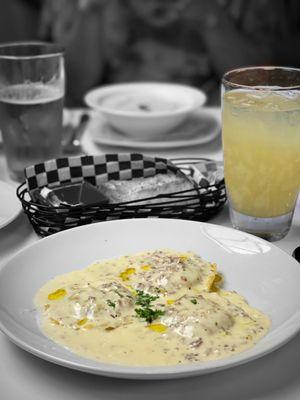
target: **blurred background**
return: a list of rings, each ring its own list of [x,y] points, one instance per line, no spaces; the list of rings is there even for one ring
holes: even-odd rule
[[[142,81],[165,81],[189,84],[198,87],[207,93],[210,104],[218,104],[219,98],[220,78],[226,70],[242,66],[257,65],[285,65],[300,67],[300,53],[298,47],[300,35],[300,0],[100,0],[1,0],[0,27],[0,42],[31,40],[42,40],[61,43],[65,48],[67,83],[66,106],[82,106],[84,93],[92,87],[115,82]]]

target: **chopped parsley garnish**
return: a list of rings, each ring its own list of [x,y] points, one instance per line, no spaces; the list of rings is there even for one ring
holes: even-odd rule
[[[135,311],[140,318],[145,319],[146,322],[151,323],[156,319],[161,316],[165,314],[165,312],[161,310],[148,308],[136,308]]]
[[[197,300],[195,299],[191,299],[190,301],[192,302],[190,303],[197,304]]]
[[[116,304],[110,300],[107,300],[108,307],[109,306],[113,308],[115,308]]]
[[[143,307],[149,307],[151,302],[154,301],[160,297],[158,296],[152,296],[148,294],[143,292],[144,291],[137,290],[136,293],[137,293],[135,303]]]
[[[119,297],[123,298],[124,296],[116,289],[114,289],[114,291]]]
[[[152,323],[153,321],[154,320],[166,313],[162,310],[154,309],[151,308],[151,302],[152,302],[159,298],[159,296],[153,296],[143,292],[144,291],[137,290],[137,294],[135,300],[135,304],[141,306],[141,308],[135,308],[135,311],[138,316],[143,319],[148,323]]]

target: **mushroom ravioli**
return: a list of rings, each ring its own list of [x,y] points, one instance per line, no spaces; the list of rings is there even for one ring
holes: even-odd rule
[[[55,342],[82,356],[103,362],[140,366],[172,365],[213,360],[227,357],[243,351],[255,345],[268,331],[270,324],[268,317],[261,312],[249,306],[245,299],[235,292],[226,291],[221,288],[223,278],[217,271],[215,264],[205,261],[199,256],[191,252],[181,252],[170,250],[155,250],[96,262],[84,269],[58,276],[46,283],[38,292],[35,298],[35,304],[39,312],[42,331]]]

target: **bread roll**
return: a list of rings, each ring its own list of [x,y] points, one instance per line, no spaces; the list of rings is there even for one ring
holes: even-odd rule
[[[165,175],[160,173],[148,178],[137,178],[130,180],[112,180],[98,186],[99,190],[110,200],[110,203],[128,202],[157,196],[163,194],[170,194],[170,193],[193,189],[194,187],[193,183],[189,181],[189,179],[183,175],[180,175],[169,172]],[[170,199],[164,199],[154,200],[153,199],[145,201],[145,204],[152,204],[161,201],[170,201]]]

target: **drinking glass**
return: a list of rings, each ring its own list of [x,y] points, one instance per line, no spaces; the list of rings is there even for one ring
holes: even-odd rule
[[[300,69],[277,67],[249,67],[230,71],[225,74],[222,81],[222,133],[225,179],[230,209],[230,216],[233,227],[256,235],[271,241],[279,240],[287,234],[290,228],[299,189],[300,179]]]
[[[11,178],[19,181],[24,179],[24,167],[41,162],[47,159],[54,158],[60,154],[61,146],[63,101],[65,88],[65,82],[63,48],[59,45],[41,42],[20,42],[0,45],[0,127],[3,138],[3,142],[9,173]]]

